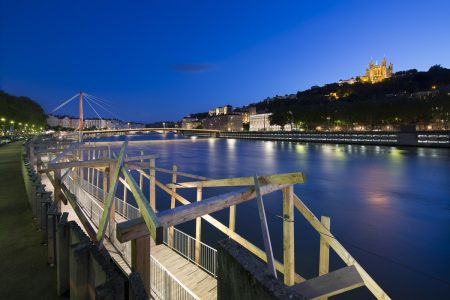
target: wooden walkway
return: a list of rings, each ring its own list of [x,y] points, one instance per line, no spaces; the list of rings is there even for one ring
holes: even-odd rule
[[[160,245],[156,246],[151,239],[152,243],[151,248],[151,255],[171,273],[184,285],[188,288],[200,299],[217,299],[217,281],[215,278],[204,271],[199,267],[165,245]]]
[[[217,299],[217,280],[212,276],[207,273],[193,263],[189,261],[178,253],[163,244],[156,246],[151,239],[151,256],[167,269],[173,276],[191,291],[200,299]],[[131,274],[131,267],[124,259],[119,252],[109,240],[105,238],[104,242],[105,246],[112,258],[122,271],[127,274]],[[69,213],[69,221],[73,220],[79,223],[80,227],[84,230],[83,226],[71,206],[62,204],[61,207],[61,211]],[[53,187],[46,175],[42,173],[42,182],[46,185],[46,189],[52,191]],[[115,214],[116,222],[123,222],[127,220],[118,214]]]

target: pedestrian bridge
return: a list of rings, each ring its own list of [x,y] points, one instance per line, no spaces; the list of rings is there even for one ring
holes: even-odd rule
[[[121,134],[140,133],[138,132],[145,133],[154,132],[165,133],[172,132],[179,133],[202,134],[211,135],[215,136],[215,135],[219,134],[220,130],[204,129],[198,129],[176,128],[126,128],[122,129],[113,129],[91,130],[82,130],[83,135],[91,135],[114,134]]]
[[[111,258],[124,274],[138,272],[148,295],[156,299],[214,299],[218,297],[218,283],[226,274],[220,274],[218,251],[202,242],[202,223],[206,222],[242,246],[251,254],[267,264],[267,269],[275,281],[279,277],[290,292],[297,293],[312,299],[332,296],[364,285],[377,299],[390,299],[375,281],[330,232],[330,219],[326,217],[319,219],[311,212],[294,192],[293,186],[304,182],[305,178],[302,172],[236,178],[214,179],[182,172],[175,166],[171,169],[158,168],[155,164],[156,155],[127,150],[127,142],[123,142],[118,148],[50,137],[41,137],[33,140],[28,144],[27,154],[31,163],[53,193],[53,206],[62,212],[68,212],[72,219],[78,222],[97,248]],[[320,257],[318,263],[319,276],[307,279],[295,271],[294,230],[294,215],[295,209],[320,235]],[[282,191],[283,221],[283,262],[274,259],[262,196],[275,191]],[[237,205],[256,198],[264,245],[261,249],[236,232],[235,220]],[[207,198],[203,198],[203,190],[215,187],[240,187],[237,190]],[[333,271],[329,270],[329,249],[334,250],[347,267]],[[195,237],[190,236],[174,227],[190,220],[195,220]],[[168,199],[156,199],[156,188],[165,192],[170,200],[170,209],[159,211],[160,201]],[[224,224],[209,214],[224,209],[229,210],[229,224]],[[196,198],[190,201],[179,194],[180,189],[196,189]],[[163,182],[162,178],[172,177],[169,182]],[[142,191],[148,187],[148,196]]]

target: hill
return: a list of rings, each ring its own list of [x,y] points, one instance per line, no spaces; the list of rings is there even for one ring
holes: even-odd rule
[[[359,82],[352,84],[345,83],[341,84],[337,83],[328,84],[322,87],[315,86],[310,89],[291,95],[273,97],[254,104],[258,111],[265,111],[272,112],[271,123],[283,126],[289,123],[309,130],[317,126],[347,126],[355,123],[364,124],[372,127],[384,124],[405,124],[427,122],[437,118],[448,120],[450,111],[450,70],[437,65],[432,67],[426,72],[420,72],[413,70],[398,72],[392,77],[375,84]]]
[[[40,105],[31,99],[26,97],[19,97],[8,94],[4,91],[0,91],[0,117],[5,118],[8,123],[12,120],[17,124],[20,122],[23,124],[27,124],[31,125],[34,124],[36,128],[41,127],[45,127],[46,122],[45,119],[45,115],[44,111]]]

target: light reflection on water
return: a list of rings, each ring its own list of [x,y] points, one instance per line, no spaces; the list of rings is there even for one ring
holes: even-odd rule
[[[157,166],[170,168],[176,162],[179,170],[212,178],[220,178],[300,171],[305,173],[308,182],[296,186],[295,192],[317,216],[324,215],[331,217],[331,230],[350,252],[388,293],[394,299],[438,299],[450,294],[450,286],[418,274],[352,246],[353,245],[434,275],[450,282],[450,149],[404,148],[376,146],[296,143],[211,139],[197,139],[194,143],[162,144],[149,146],[145,153],[155,153],[159,155]],[[319,236],[296,214],[295,234],[296,238],[296,270],[306,277],[317,276]],[[252,201],[237,207],[237,232],[263,248],[256,204]],[[282,214],[280,193],[264,197],[275,257],[282,262],[282,221],[275,216]],[[210,232],[204,232],[202,239],[212,245],[223,236],[210,228]],[[368,293],[363,289],[359,289],[342,298],[367,299]],[[214,215],[227,225],[227,210]],[[342,265],[336,257],[332,257],[332,270]],[[205,191],[204,198],[224,190],[217,189],[213,192]],[[186,230],[192,230],[194,226],[186,225]],[[193,200],[196,196],[186,191]]]

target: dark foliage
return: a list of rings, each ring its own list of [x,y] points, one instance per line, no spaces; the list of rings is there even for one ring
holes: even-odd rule
[[[19,97],[7,94],[3,91],[0,91],[0,116],[7,119],[7,123],[12,119],[17,125],[19,122],[31,124],[29,125],[33,124],[37,127],[45,126],[46,123],[44,111],[40,105],[34,101],[26,97]]]
[[[443,68],[438,65],[434,65],[426,72],[420,72],[413,70],[398,72],[392,77],[376,84],[357,82],[351,85],[334,83],[319,87],[315,87],[289,96],[269,98],[256,104],[258,111],[265,111],[272,112],[271,123],[283,126],[293,122],[307,128],[319,125],[347,125],[355,123],[371,125],[392,124],[400,124],[426,122],[436,117],[436,109],[443,115],[448,115],[450,111],[450,97],[447,90],[450,85],[450,69]],[[433,92],[425,97],[420,97],[417,93],[428,91]]]

